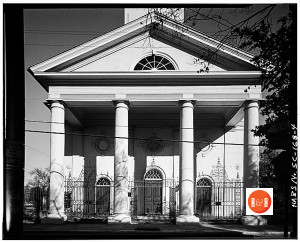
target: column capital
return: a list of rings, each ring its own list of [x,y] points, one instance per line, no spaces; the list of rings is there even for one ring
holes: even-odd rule
[[[129,109],[130,105],[130,101],[128,100],[113,100],[112,102],[114,106],[114,107],[118,108],[116,107],[123,107]]]
[[[190,107],[194,108],[194,105],[195,107],[197,101],[195,100],[179,100],[178,103],[178,105],[180,108],[185,107]]]
[[[244,109],[245,109],[249,108],[254,107],[258,108],[259,107],[258,100],[256,99],[249,99],[251,100],[246,100],[243,105]]]
[[[49,108],[51,108],[53,104],[57,103],[58,104],[62,105],[64,109],[66,107],[66,103],[61,99],[51,100],[53,99],[48,99],[43,103]]]

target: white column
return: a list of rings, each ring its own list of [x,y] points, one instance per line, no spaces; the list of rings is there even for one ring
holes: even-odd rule
[[[194,214],[194,180],[194,142],[193,117],[194,101],[187,100],[185,101],[180,101],[179,103],[181,110],[180,115],[180,140],[182,141],[180,144],[180,148],[179,187],[179,215],[176,219],[176,224],[183,223],[198,223],[199,219]]]
[[[62,101],[53,101],[50,103],[51,113],[51,124],[50,128],[51,132],[50,137],[50,196],[50,206],[49,213],[47,217],[44,221],[44,223],[50,222],[64,222],[67,218],[64,212],[64,164],[65,142],[65,124],[64,126],[65,118],[65,109]]]
[[[259,136],[254,136],[254,132],[250,131],[255,129],[255,127],[259,125],[259,118],[258,101],[246,101],[244,109],[244,167],[243,171],[244,183],[244,187],[254,188],[259,186],[259,145],[258,147],[259,141]]]
[[[130,223],[130,219],[128,203],[128,119],[129,101],[115,101],[114,104],[116,109],[115,114],[115,145],[114,168],[114,215],[109,217],[108,220],[109,223]]]
[[[253,100],[245,101],[244,108],[244,151],[243,174],[244,189],[243,200],[243,210],[245,213],[246,205],[246,188],[255,188],[259,187],[259,145],[258,147],[259,141],[259,137],[254,135],[253,131],[255,127],[259,125],[259,110],[258,101]]]

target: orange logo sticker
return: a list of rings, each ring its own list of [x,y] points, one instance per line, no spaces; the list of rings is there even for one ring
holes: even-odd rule
[[[272,203],[270,195],[265,191],[261,190],[257,190],[253,192],[252,192],[248,198],[248,205],[251,210],[256,213],[264,213],[271,207],[271,203]]]
[[[246,215],[259,215],[257,214],[266,215],[273,215],[273,207],[272,203],[273,195],[273,189],[271,188],[246,188],[246,204],[247,202],[246,211]]]

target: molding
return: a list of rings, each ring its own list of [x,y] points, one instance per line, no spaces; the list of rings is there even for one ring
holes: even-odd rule
[[[173,86],[187,86],[191,85],[202,86],[209,85],[207,86],[222,85],[259,85],[261,73],[260,71],[228,71],[201,73],[186,71],[129,71],[127,72],[74,72],[70,73],[48,72],[40,72],[34,73],[34,77],[47,89],[51,86],[108,86],[118,86],[122,85],[129,86],[150,86],[155,85],[160,86],[164,86],[168,85]]]
[[[87,65],[98,60],[116,52],[140,41],[148,37],[149,37],[149,33],[145,33],[143,34],[138,36],[125,42],[111,48],[87,59],[83,61],[69,67],[61,70],[61,71],[66,72],[70,72],[75,71],[75,70]]]

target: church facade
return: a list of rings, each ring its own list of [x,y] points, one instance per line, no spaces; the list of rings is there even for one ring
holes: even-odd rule
[[[153,12],[132,21],[117,29],[36,65],[28,70],[48,92],[48,98],[45,103],[51,112],[51,150],[50,201],[49,220],[65,221],[68,216],[81,217],[106,217],[109,223],[129,223],[134,219],[146,217],[173,218],[176,223],[196,223],[202,218],[237,218],[243,214],[243,199],[245,187],[258,187],[259,140],[251,131],[259,122],[258,102],[261,98],[261,87],[259,83],[261,72],[251,61],[251,55],[229,45],[224,44],[198,31],[158,13]]]

